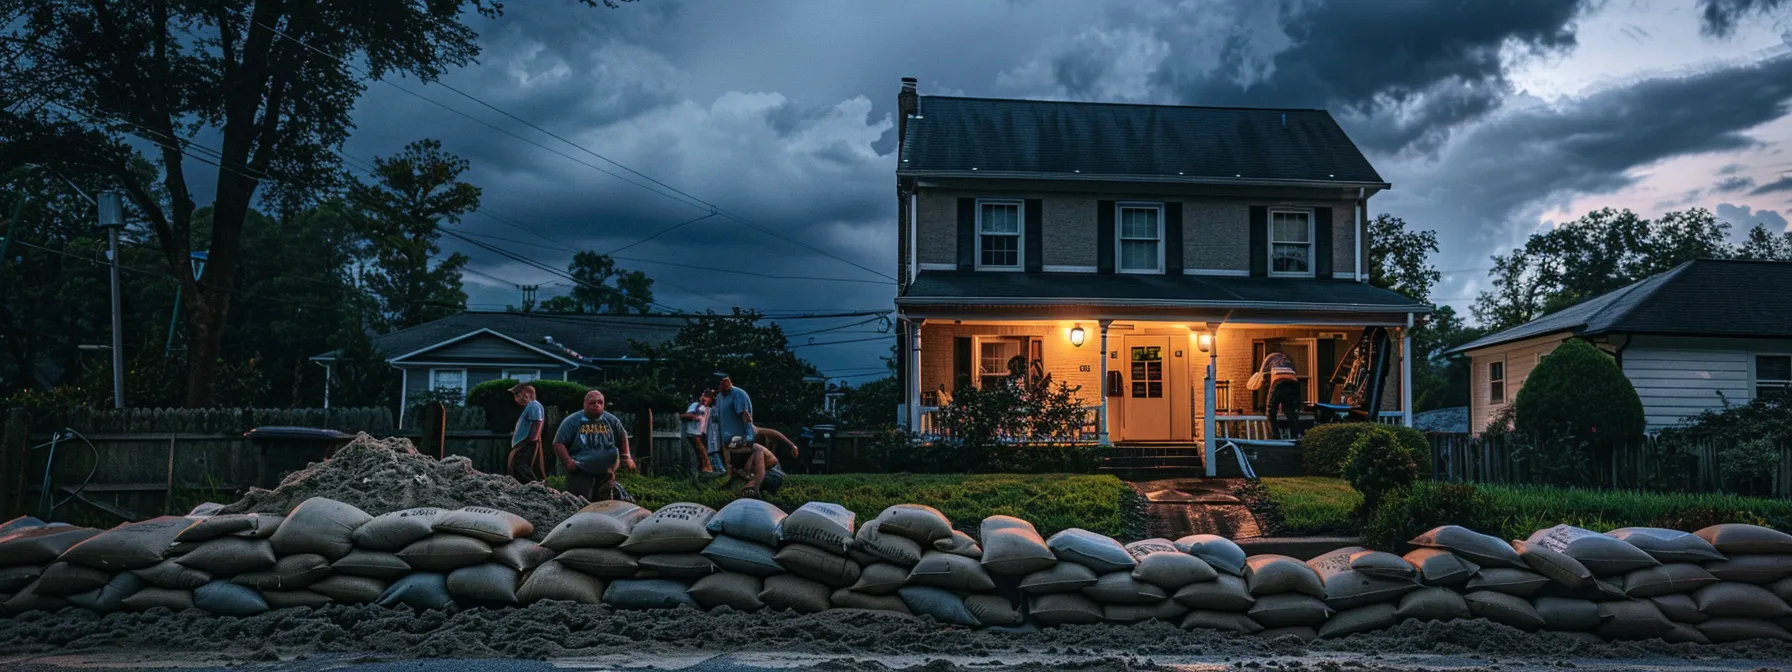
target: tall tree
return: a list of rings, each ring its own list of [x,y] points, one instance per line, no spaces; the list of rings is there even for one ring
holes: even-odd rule
[[[1383,213],[1373,218],[1369,224],[1369,280],[1372,285],[1394,291],[1421,302],[1429,303],[1431,290],[1441,278],[1441,274],[1430,262],[1430,255],[1439,251],[1436,231],[1408,231],[1406,222],[1402,218]]]
[[[710,313],[693,316],[674,338],[663,343],[633,343],[634,355],[652,362],[643,377],[650,380],[652,388],[670,400],[689,400],[710,384],[710,375],[719,369],[730,374],[734,383],[749,391],[755,407],[755,417],[772,425],[812,421],[821,408],[823,387],[804,379],[818,374],[818,370],[792,350],[780,326],[765,320],[756,312],[736,309],[729,315]]]
[[[412,327],[462,310],[467,298],[461,284],[461,271],[469,259],[457,252],[438,261],[440,226],[478,208],[481,190],[458,179],[468,169],[468,162],[442,150],[439,141],[425,140],[411,143],[397,156],[375,158],[375,183],[351,185],[348,200],[361,214],[371,267],[362,273],[363,283],[377,303],[375,326],[384,331]]]
[[[610,257],[589,251],[577,252],[568,266],[568,273],[580,283],[574,286],[568,295],[554,297],[542,302],[540,308],[547,312],[594,314],[648,314],[653,303],[652,280],[640,271],[628,271],[618,268]]]
[[[149,222],[161,255],[185,287],[189,348],[187,404],[209,406],[216,397],[220,353],[243,249],[243,226],[256,197],[272,198],[276,211],[289,212],[340,180],[337,151],[349,132],[354,102],[365,89],[367,78],[400,72],[429,82],[478,55],[476,35],[466,22],[472,15],[497,16],[503,6],[496,0],[297,2],[289,0],[116,0],[0,0],[0,98],[0,166],[31,162],[54,166],[67,174],[101,179],[125,193],[134,217]],[[210,190],[216,198],[205,282],[195,282],[188,268],[195,203],[185,160],[188,156],[220,166]],[[135,138],[147,144],[161,171],[150,179],[132,170],[132,158],[139,156]],[[220,146],[200,148],[185,138],[203,127],[217,131]]]
[[[1467,382],[1467,363],[1444,358],[1442,353],[1479,335],[1481,331],[1467,327],[1450,306],[1437,306],[1432,314],[1413,333],[1413,360],[1414,411],[1466,405]],[[1420,302],[1430,303],[1432,290],[1442,277],[1431,261],[1431,255],[1439,251],[1436,231],[1409,230],[1402,218],[1383,213],[1371,220],[1369,236],[1369,267],[1371,284],[1400,293]]]
[[[1758,224],[1751,228],[1745,241],[1737,247],[1736,257],[1742,259],[1776,261],[1792,261],[1792,228],[1777,235],[1768,230],[1765,226]]]

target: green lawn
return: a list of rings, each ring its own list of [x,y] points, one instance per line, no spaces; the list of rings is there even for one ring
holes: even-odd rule
[[[1263,478],[1261,482],[1280,515],[1284,534],[1302,536],[1355,533],[1355,526],[1351,515],[1363,498],[1342,479],[1326,477],[1288,477],[1284,478]]]
[[[1136,493],[1118,479],[1104,475],[1029,474],[933,475],[905,474],[859,474],[811,475],[791,474],[782,489],[767,500],[789,511],[811,500],[841,504],[856,513],[861,523],[870,520],[891,504],[918,503],[937,508],[961,528],[976,530],[984,517],[998,514],[1015,516],[1032,522],[1041,534],[1047,536],[1067,528],[1077,527],[1127,540],[1137,539],[1143,532],[1143,522],[1136,508]],[[672,502],[693,502],[719,508],[736,498],[735,487],[695,486],[688,480],[625,474],[619,480],[643,507],[656,508]]]

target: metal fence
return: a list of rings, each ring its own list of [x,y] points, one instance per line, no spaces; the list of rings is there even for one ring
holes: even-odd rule
[[[1588,474],[1599,487],[1670,492],[1722,492],[1792,498],[1792,443],[1782,443],[1774,447],[1778,457],[1767,475],[1749,479],[1725,478],[1723,456],[1727,443],[1713,439],[1671,441],[1654,436],[1630,441],[1605,443],[1587,448],[1583,464],[1570,465]],[[1526,484],[1546,482],[1563,461],[1517,436],[1476,437],[1465,434],[1431,434],[1433,479],[1496,484]]]

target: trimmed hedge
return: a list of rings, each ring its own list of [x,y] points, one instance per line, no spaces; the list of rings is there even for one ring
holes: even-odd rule
[[[1363,422],[1347,422],[1320,425],[1310,428],[1297,443],[1307,476],[1341,476],[1351,448],[1362,435],[1376,428],[1383,428],[1393,432],[1401,444],[1410,450],[1421,477],[1428,477],[1432,472],[1431,446],[1424,433],[1410,427]]]
[[[1637,392],[1613,358],[1585,341],[1571,338],[1545,357],[1526,378],[1515,399],[1516,431],[1529,436],[1583,441],[1628,439],[1641,436],[1645,428],[1644,411]]]
[[[1344,475],[1354,489],[1363,495],[1365,507],[1373,511],[1388,494],[1410,487],[1421,476],[1412,451],[1391,429],[1376,426],[1366,432],[1361,433],[1352,445],[1344,469]]]
[[[484,409],[487,428],[494,432],[508,433],[513,430],[521,409],[516,404],[513,396],[508,390],[519,382],[513,379],[499,379],[475,385],[467,395],[465,405]],[[537,392],[537,399],[546,407],[555,407],[565,414],[570,414],[583,409],[583,398],[591,388],[572,382],[552,380],[537,380],[532,382]]]

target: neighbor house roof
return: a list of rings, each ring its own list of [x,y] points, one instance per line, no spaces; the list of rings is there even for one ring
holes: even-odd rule
[[[688,322],[687,318],[674,316],[582,315],[468,311],[409,328],[373,337],[373,346],[384,356],[397,357],[430,349],[484,330],[543,351],[555,358],[570,360],[616,360],[628,355],[631,341],[658,342],[669,340]],[[332,352],[312,357],[319,361],[334,361],[336,353]]]
[[[1387,184],[1327,111],[1320,109],[1285,109],[1206,107],[921,96],[916,117],[909,118],[897,174],[918,176],[1047,177],[1054,179],[1108,179],[1238,183],[1265,182],[1387,188]]]
[[[1291,310],[1428,313],[1431,307],[1393,292],[1363,283],[1334,280],[1185,275],[1065,273],[999,273],[952,271],[921,271],[896,303],[900,305],[1027,305],[1192,306],[1222,308],[1275,308]]]
[[[1614,334],[1792,338],[1792,262],[1725,260],[1693,260],[1643,280],[1528,322],[1475,340],[1448,351],[1453,354],[1556,333],[1590,336]]]

